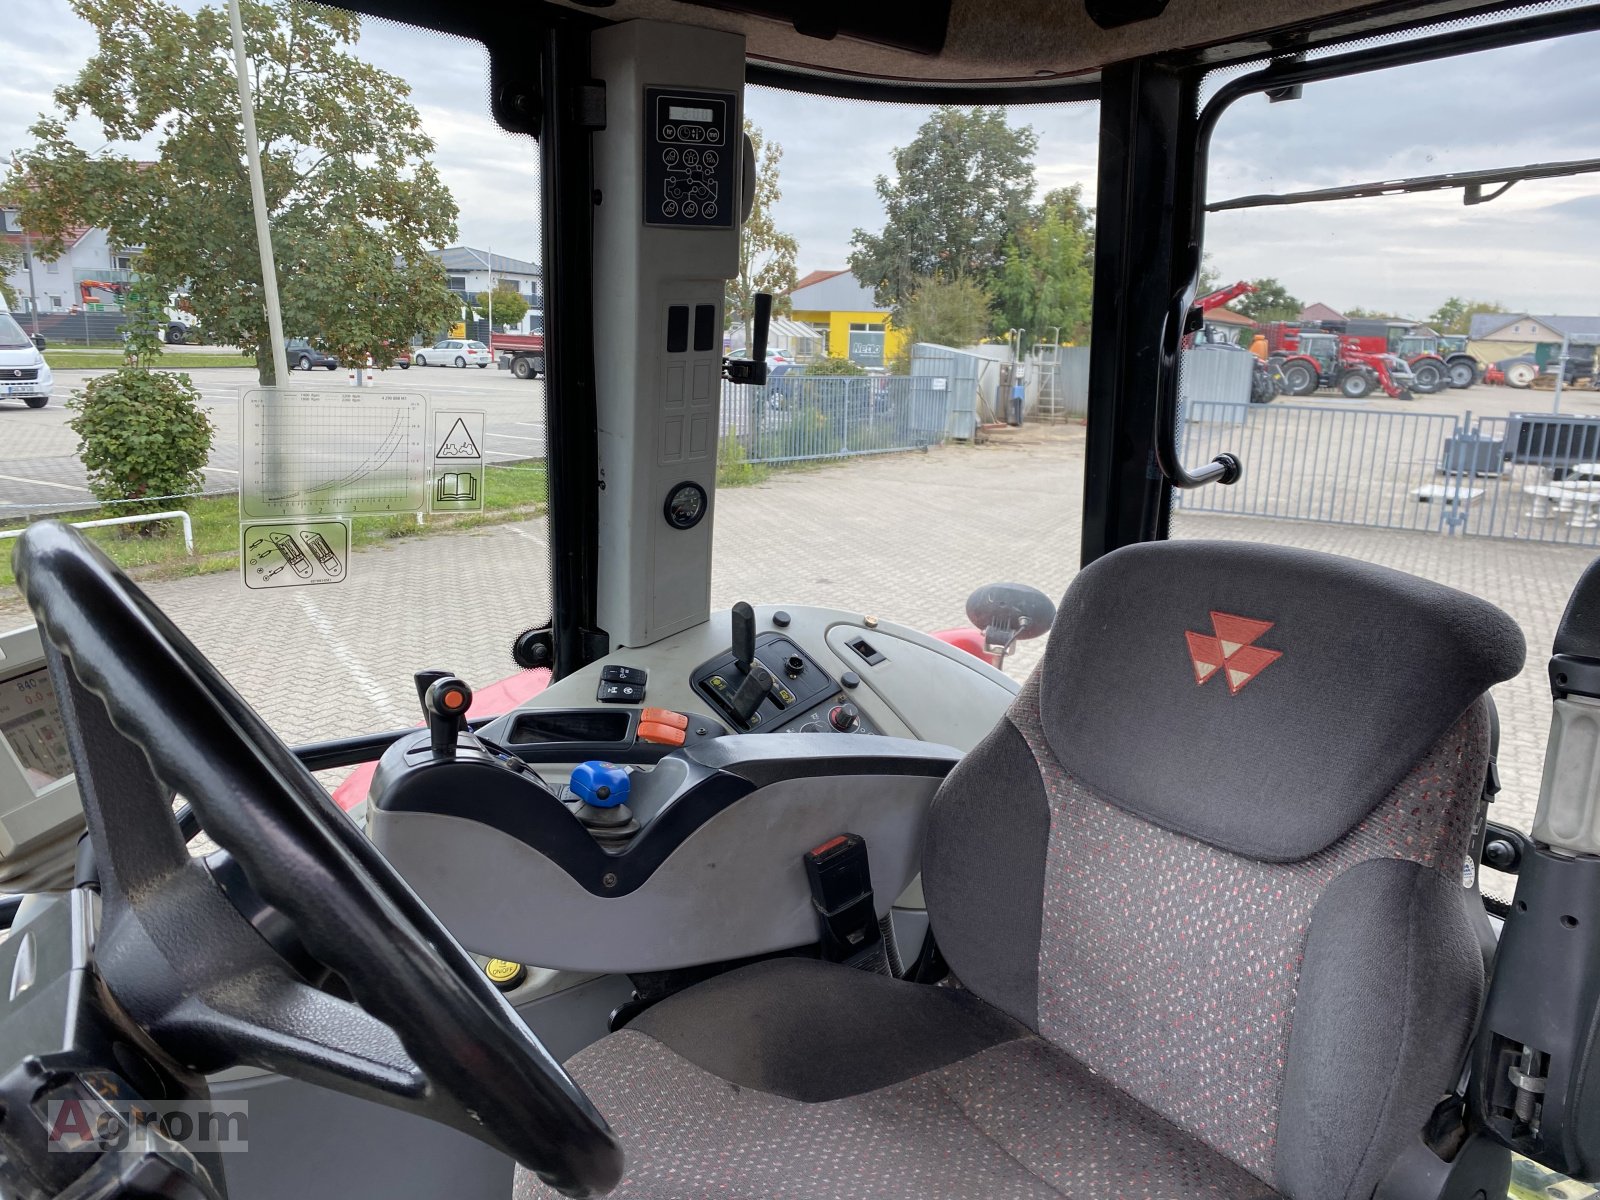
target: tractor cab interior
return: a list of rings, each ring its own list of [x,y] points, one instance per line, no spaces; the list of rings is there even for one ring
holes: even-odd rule
[[[544,480],[525,521],[430,540],[429,589],[406,576],[407,546],[351,553],[350,522],[325,506],[302,534],[265,532],[316,487],[308,464],[240,538],[247,583],[226,602],[159,598],[64,520],[33,521],[12,558],[33,623],[0,639],[0,986],[0,1193],[10,1197],[796,1197],[1095,1197],[1496,1200],[1518,1179],[1600,1181],[1600,1103],[1591,1086],[1600,1013],[1600,564],[1582,574],[1548,651],[1490,599],[1360,557],[1224,536],[1190,536],[1186,497],[1227,493],[1259,465],[1227,439],[1198,459],[1184,436],[1182,363],[1212,311],[1257,289],[1204,284],[1212,134],[1235,103],[1290,104],[1325,82],[1600,31],[1600,6],[1464,3],[935,2],[849,6],[769,0],[349,0],[285,3],[325,32],[360,12],[420,85],[460,52],[485,58],[506,202],[537,229],[544,290],[537,371],[501,363],[519,415],[470,436],[446,389],[489,387],[474,370],[409,372],[444,440]],[[788,377],[768,382],[772,297],[728,311],[763,160],[746,118],[799,105],[848,158],[869,122],[995,105],[1081,133],[1094,225],[1081,495],[1063,494],[1048,534],[1010,518],[994,475],[942,496],[937,455],[915,488],[889,468],[820,490],[734,489],[726,455],[780,462],[837,416]],[[1506,694],[1548,655],[1553,718],[1532,826],[1491,821]],[[924,354],[837,402],[879,430],[875,456],[955,377]],[[244,447],[298,406],[368,404],[319,378],[238,401]],[[948,544],[937,521],[942,504],[988,509],[989,545]],[[932,588],[965,597],[970,629],[933,631],[910,595]],[[842,307],[842,332],[885,360],[894,328]],[[1352,350],[1377,361],[1359,398],[1417,377],[1402,357]],[[1462,176],[1461,189],[1558,176],[1532,166]],[[317,216],[308,208],[259,225],[288,247]],[[466,474],[427,475],[434,501],[462,501]],[[1505,903],[1480,890],[1484,864],[1516,877]],[[1204,349],[1241,357],[1251,337],[1199,337]],[[274,337],[301,334],[289,282]],[[256,75],[258,115],[268,123],[274,77]],[[294,590],[362,569],[378,582]],[[510,678],[478,674],[489,642]]]

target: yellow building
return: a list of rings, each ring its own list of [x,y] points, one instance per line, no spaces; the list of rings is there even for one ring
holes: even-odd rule
[[[865,368],[882,368],[894,359],[905,346],[908,334],[893,327],[887,311],[876,306],[871,291],[859,285],[848,270],[812,271],[801,279],[791,294],[792,318],[817,330],[824,337],[824,353],[832,357],[849,358]]]

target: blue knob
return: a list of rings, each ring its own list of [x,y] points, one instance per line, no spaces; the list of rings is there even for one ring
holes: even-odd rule
[[[582,801],[595,808],[612,808],[626,803],[631,787],[629,774],[624,768],[608,762],[591,760],[579,764],[572,772],[569,783],[572,792]]]

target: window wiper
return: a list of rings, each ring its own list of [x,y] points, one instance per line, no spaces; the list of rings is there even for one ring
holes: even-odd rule
[[[1247,195],[1207,204],[1206,211],[1212,212],[1402,194],[1463,188],[1463,203],[1467,205],[1486,203],[1505,193],[1515,183],[1526,180],[1569,176],[1600,171],[1600,157],[1537,164],[1493,170],[1458,172],[1279,194],[1266,193]],[[1486,194],[1483,188],[1495,184],[1501,185]]]

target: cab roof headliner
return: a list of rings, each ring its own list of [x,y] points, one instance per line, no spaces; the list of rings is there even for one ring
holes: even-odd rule
[[[1093,83],[1102,67],[1130,59],[1173,52],[1202,61],[1234,61],[1307,48],[1356,36],[1432,23],[1474,12],[1501,11],[1516,5],[1468,0],[1393,0],[1379,4],[1336,0],[1057,0],[783,0],[486,0],[472,7],[455,0],[334,0],[347,7],[482,37],[501,21],[522,25],[554,7],[604,22],[646,18],[727,30],[746,36],[753,81],[823,93],[858,94],[927,91],[930,99],[959,99],[960,90],[971,89],[973,101],[1061,99],[1062,85]]]

